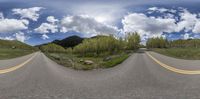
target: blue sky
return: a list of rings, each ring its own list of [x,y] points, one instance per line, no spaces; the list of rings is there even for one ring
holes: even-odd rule
[[[137,32],[140,34],[143,44],[149,38],[153,37],[157,37],[161,36],[171,40],[180,39],[189,39],[200,38],[200,0],[125,0],[59,0],[0,0],[0,39],[13,40],[18,40],[26,43],[32,45],[36,45],[52,41],[56,39],[62,39],[72,35],[77,35],[83,37],[89,37],[97,35],[113,35],[117,37],[123,37],[129,32]]]

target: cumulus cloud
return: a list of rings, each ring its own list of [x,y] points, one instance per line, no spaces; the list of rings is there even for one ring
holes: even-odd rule
[[[196,23],[192,31],[194,33],[200,33],[200,21],[196,22]]]
[[[185,9],[184,12],[180,13],[180,20],[177,24],[178,26],[177,27],[177,31],[185,30],[183,31],[187,32],[193,29],[195,25],[199,20],[197,17],[197,14],[193,14],[189,12],[189,11]]]
[[[28,39],[28,36],[27,38],[23,32],[19,32],[14,35],[16,39],[17,40],[23,42]]]
[[[14,40],[14,38],[10,36],[5,36],[7,37],[0,37],[0,39],[5,40]]]
[[[42,9],[44,8],[41,7],[34,7],[30,8],[26,8],[22,9],[20,8],[16,8],[12,10],[13,12],[13,14],[20,15],[22,19],[25,18],[35,21],[37,21],[37,20],[39,17],[39,13],[38,12]]]
[[[20,32],[20,31],[28,29],[28,27],[29,21],[25,19],[19,19],[21,20],[16,19],[12,19],[4,18],[4,17],[3,13],[0,13],[0,28],[1,26],[0,31],[0,33],[5,33],[10,35],[11,36],[0,37],[0,39],[9,40],[15,40],[15,39],[20,41],[23,42],[27,39],[28,39],[27,36],[26,38],[23,32]]]
[[[175,23],[175,19],[169,18],[161,18],[149,17],[144,14],[140,13],[132,13],[124,17],[124,19],[122,21],[124,32],[137,32],[141,34],[139,35],[143,36],[145,33],[145,35],[149,35],[150,34],[152,36],[162,36],[160,35],[164,32],[171,33],[169,32],[174,32],[175,30],[176,25]]]
[[[124,3],[117,4],[115,3],[105,3],[107,4],[95,3],[93,2],[92,4],[91,2],[89,3],[79,4],[78,7],[76,2],[76,4],[72,4],[68,6],[72,6],[72,10],[71,8],[69,12],[71,12],[73,16],[74,15],[87,15],[91,17],[96,19],[99,22],[108,24],[113,25],[117,24],[118,20],[120,20],[123,16],[126,12],[127,14],[127,10],[126,8],[127,4],[131,4],[130,3],[126,3],[124,6]],[[66,8],[65,8],[61,10],[66,10]]]
[[[186,40],[190,38],[190,35],[187,33],[186,32],[183,36],[183,40],[184,39]]]
[[[154,12],[158,12],[162,13],[166,12],[175,13],[177,12],[177,10],[164,8],[160,7],[162,8],[155,7],[152,7],[148,8],[148,11],[152,12],[150,13]]]
[[[61,32],[75,31],[78,32],[92,35],[102,35],[117,34],[115,33],[119,32],[117,28],[113,26],[102,23],[99,22],[92,17],[91,17],[87,15],[80,15],[78,16],[70,16],[64,17],[61,21]]]
[[[0,19],[0,25],[1,29],[0,27],[0,33],[17,32],[15,31],[18,31],[28,29],[28,26],[27,26],[29,23],[30,22],[24,19],[20,20],[16,19],[10,19],[4,18],[6,19]]]
[[[54,24],[54,23],[60,21],[53,16],[48,16],[47,19],[47,21]]]
[[[58,32],[58,31],[57,27],[58,29],[57,25],[52,24],[48,23],[42,23],[38,28],[34,29],[35,31],[36,32],[45,34],[43,33],[53,33]]]
[[[57,20],[59,19],[55,19],[54,16],[50,16],[48,17],[47,18],[47,22],[49,23],[42,23],[38,28],[34,29],[35,31],[36,32],[45,34],[46,33],[53,33],[58,32],[58,25],[54,23],[59,21]]]
[[[43,34],[42,37],[43,40],[49,39],[49,37],[45,34]]]
[[[186,9],[181,7],[176,9],[170,9],[154,7],[152,7],[147,10],[148,11],[152,12],[147,14],[149,15],[147,16],[146,14],[142,13],[130,13],[127,15],[122,19],[123,31],[126,32],[138,32],[141,36],[144,42],[145,40],[145,39],[153,37],[163,36],[164,33],[168,33],[183,32],[182,36],[184,40],[185,39],[192,38],[190,34],[195,34],[193,33],[200,34],[200,18],[198,14],[199,13],[193,13]],[[160,12],[159,16],[156,16],[156,14],[151,14],[154,12]],[[189,34],[188,33],[188,32],[193,32]]]
[[[22,42],[26,42],[24,41],[27,40],[31,37],[26,36],[25,33],[21,32],[16,32],[18,33],[15,33],[9,36],[4,36],[0,37],[0,39],[7,40],[17,40]]]

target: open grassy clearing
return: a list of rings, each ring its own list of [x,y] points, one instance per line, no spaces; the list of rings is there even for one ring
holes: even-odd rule
[[[74,54],[58,53],[45,53],[48,57],[57,62],[57,63],[62,65],[68,67],[78,70],[88,70],[102,68],[109,68],[117,65],[118,64],[119,64],[124,61],[124,60],[128,58],[129,54],[125,53],[121,53],[116,55],[103,56],[99,57],[82,57]],[[86,64],[85,61],[91,61],[94,63],[90,64]]]
[[[35,52],[32,50],[28,50],[18,49],[4,48],[0,48],[0,60],[14,58],[26,55]]]
[[[162,49],[157,48],[153,49],[153,51],[158,52],[158,53],[172,57],[184,59],[199,60],[200,58],[200,48],[172,48]]]

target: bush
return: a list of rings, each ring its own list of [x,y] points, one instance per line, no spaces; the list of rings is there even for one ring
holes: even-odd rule
[[[129,33],[124,41],[122,38],[120,38],[118,39],[112,36],[97,36],[93,38],[89,39],[85,39],[82,43],[74,47],[73,52],[82,56],[100,56],[106,54],[104,53],[113,54],[120,52],[124,50],[135,50],[139,48],[140,44],[140,36],[136,33]]]
[[[50,44],[44,45],[39,48],[44,52],[66,52],[64,48],[58,45],[51,43]]]
[[[128,33],[128,35],[126,39],[127,41],[127,49],[130,50],[134,50],[139,48],[140,46],[139,42],[140,44],[140,35],[139,37],[138,33]]]
[[[200,39],[195,39],[181,40],[182,39],[178,40],[168,41],[168,40],[161,37],[160,38],[158,37],[156,38],[152,38],[148,39],[147,43],[146,44],[147,48],[188,48],[186,47],[195,48],[200,48]]]
[[[147,48],[166,48],[168,45],[168,41],[162,37],[155,37],[157,38],[152,38],[148,39],[148,41],[146,43]]]
[[[100,55],[102,53],[109,52],[109,54],[113,54],[123,49],[124,48],[123,45],[124,47],[123,41],[118,40],[115,38],[111,36],[100,36],[102,37],[98,37],[90,39],[86,39],[83,41],[84,42],[74,47],[73,52],[77,54],[80,54],[84,56],[88,56],[86,55],[88,54],[92,55],[91,54],[99,56],[97,55]]]
[[[74,50],[70,47],[71,48],[67,48],[66,51],[67,53],[71,54],[73,51]]]

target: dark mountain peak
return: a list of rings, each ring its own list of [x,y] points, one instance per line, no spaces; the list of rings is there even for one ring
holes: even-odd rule
[[[51,43],[54,43],[66,48],[71,47],[73,47],[81,43],[83,43],[81,42],[85,39],[78,36],[74,35],[72,36],[71,36],[61,40],[55,40]]]

